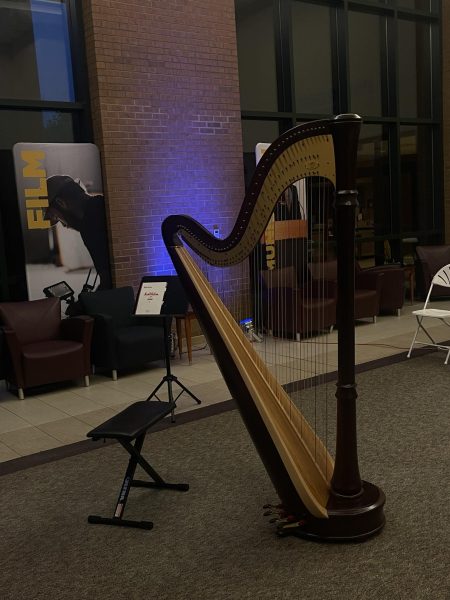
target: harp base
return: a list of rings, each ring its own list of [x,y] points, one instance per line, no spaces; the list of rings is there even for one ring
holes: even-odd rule
[[[369,482],[363,481],[362,494],[355,498],[331,496],[327,507],[329,519],[320,519],[309,515],[296,526],[279,526],[277,532],[280,536],[293,535],[315,541],[336,542],[362,542],[380,532],[386,522],[383,510],[385,500],[385,496],[382,490]]]

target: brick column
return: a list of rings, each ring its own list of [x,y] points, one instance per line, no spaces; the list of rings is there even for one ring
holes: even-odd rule
[[[116,285],[137,285],[142,275],[168,273],[172,266],[163,246],[160,230],[162,220],[167,214],[182,213],[191,214],[209,229],[217,223],[223,236],[231,229],[244,195],[238,73],[234,9],[234,0],[167,0],[160,2],[145,0],[82,0],[95,141],[101,152],[110,233],[113,276]]]

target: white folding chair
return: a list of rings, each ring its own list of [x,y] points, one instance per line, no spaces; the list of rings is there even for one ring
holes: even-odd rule
[[[433,285],[438,285],[449,288],[449,296],[450,294],[450,264],[447,264],[438,271],[433,277],[423,309],[413,311],[417,321],[417,328],[407,356],[409,358],[415,344],[426,346],[432,346],[447,351],[446,358],[444,364],[448,364],[450,356],[450,347],[436,342],[423,325],[423,318],[429,318],[438,319],[450,328],[450,323],[445,319],[450,319],[450,310],[426,308],[432,292]],[[420,342],[416,339],[420,329],[422,330],[431,342]]]

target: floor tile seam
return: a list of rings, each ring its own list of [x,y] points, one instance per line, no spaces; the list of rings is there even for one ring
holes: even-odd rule
[[[25,421],[25,419],[19,415],[18,415],[12,411],[7,408],[8,407],[2,406],[0,403],[0,409],[6,410],[9,415],[12,415],[18,419]],[[17,401],[20,402],[20,400]]]
[[[44,421],[44,423],[39,423],[39,424],[43,424],[52,422],[60,420],[63,418],[65,418],[67,413],[61,409],[48,404],[44,400],[40,400],[45,403],[48,407],[53,409],[59,413],[61,413],[61,418],[58,418],[48,421]],[[29,417],[15,413],[14,411],[9,411],[17,417],[25,421],[31,426],[37,427],[38,423],[32,422]],[[18,402],[26,402],[26,399],[22,401],[18,399]],[[3,407],[7,410],[8,410],[7,407]]]
[[[82,398],[87,399],[97,405],[97,406],[90,411],[84,411],[87,412],[92,412],[96,410],[98,410],[105,407],[94,400],[83,396],[77,396],[76,401],[78,398]],[[62,408],[57,408],[58,411],[59,410],[69,417],[74,417],[79,416],[68,412]],[[53,404],[46,402],[45,398],[42,398],[43,403],[44,402],[49,406],[53,408],[56,408]],[[79,413],[82,414],[86,414],[84,413]]]
[[[17,430],[9,431],[4,433],[11,433],[21,431],[19,432],[24,432],[24,436],[27,432],[27,430],[39,430],[40,433],[50,438],[54,441],[58,443],[58,445],[63,445],[68,442],[63,442],[57,438],[56,438],[47,432],[42,430],[36,426],[31,426]],[[29,451],[22,455],[16,448],[14,448],[2,439],[0,439],[0,442],[6,446],[11,450],[22,457],[28,456],[31,454],[41,451],[42,450],[36,450],[30,453]]]
[[[91,400],[95,401],[94,399],[87,395],[81,394],[77,392],[73,392],[77,395],[81,397],[90,399]],[[130,398],[134,399],[135,397],[131,394],[129,394],[125,392],[120,392],[123,393],[125,395],[130,396]],[[90,389],[88,388],[90,387],[86,388],[84,389]],[[101,406],[104,407],[104,405]]]
[[[68,415],[63,418],[52,421],[47,421],[43,423],[39,423],[38,425],[32,425],[29,427],[25,427],[22,429],[37,429],[41,433],[51,438],[61,444],[71,443],[66,440],[62,440],[51,433],[42,428],[48,425],[59,423],[68,419],[73,419],[77,422],[79,420],[71,415]],[[79,421],[80,424],[87,425],[83,421]],[[20,429],[15,431],[21,431]]]
[[[6,442],[2,439],[0,439],[0,443],[4,445],[6,447],[11,451],[17,454],[22,457],[27,455],[20,454],[15,448],[13,448]],[[29,428],[22,428],[25,429],[31,429]],[[11,432],[7,432],[5,433],[9,433]],[[22,431],[21,429],[20,431]]]
[[[103,384],[106,388],[121,392],[123,391],[126,392],[125,387],[137,385],[141,386],[145,386],[145,382],[141,380],[133,382],[129,381],[125,382],[121,382],[117,384],[114,383],[116,382],[110,382]],[[152,384],[148,384],[150,388],[150,386]]]
[[[8,450],[12,452],[18,456],[16,457],[20,457],[24,455],[19,454],[16,450],[12,448],[7,444],[1,440],[0,441],[0,445],[5,447]],[[3,461],[2,461],[0,462],[5,462]]]
[[[112,386],[111,385],[107,391],[112,390],[117,393],[127,395],[132,397],[135,399],[141,398],[143,394],[137,392],[133,392],[124,390],[120,387],[115,388]],[[92,399],[87,396],[83,396],[85,398]]]
[[[39,430],[42,433],[50,437],[60,443],[64,443],[53,435],[44,430],[39,426],[35,426],[35,428]],[[47,422],[49,423],[45,423],[41,424],[41,426],[46,425],[50,423],[55,423],[53,422]],[[65,419],[60,419],[63,420]]]
[[[79,415],[78,416],[79,420],[83,423],[92,428],[92,425],[86,421],[83,420],[83,416],[84,417],[91,414],[90,412],[86,413],[83,413]],[[104,421],[107,419],[103,418],[100,422]],[[102,407],[105,408],[109,408],[107,407]],[[115,413],[113,414],[118,414],[116,413]],[[112,415],[111,416],[112,418]]]
[[[67,412],[68,411],[62,408],[58,408],[52,403],[48,402],[45,397],[46,396],[42,397],[42,402],[53,408],[56,408],[68,416],[71,417],[76,416],[72,414]],[[83,398],[84,400],[88,400],[95,403],[95,401],[85,397],[86,396],[76,396],[73,400],[76,402],[79,398]],[[94,409],[92,410],[96,410],[98,409]]]

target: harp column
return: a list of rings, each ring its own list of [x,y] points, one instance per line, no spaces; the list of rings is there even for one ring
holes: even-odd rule
[[[341,541],[361,541],[379,532],[385,524],[383,510],[385,499],[383,491],[372,483],[361,480],[358,462],[356,416],[355,349],[354,297],[355,277],[355,219],[357,203],[356,176],[356,159],[361,118],[356,115],[345,114],[337,117],[330,124],[333,139],[336,171],[336,198],[335,202],[338,279],[337,317],[338,335],[338,378],[336,394],[337,402],[336,443],[335,464],[330,486],[330,495],[327,506],[329,523],[326,528],[314,522],[316,535],[322,539]]]
[[[355,322],[354,298],[355,276],[355,223],[357,202],[356,179],[356,158],[361,119],[356,115],[342,115],[335,119],[333,131],[337,172],[335,205],[337,250],[338,280],[337,317],[338,337],[338,378],[336,395],[337,401],[336,443],[335,466],[331,483],[331,493],[338,496],[353,497],[363,494],[363,486],[359,471],[357,448],[356,403],[357,396],[355,377]],[[339,124],[354,121],[354,127],[341,128]]]
[[[362,493],[362,483],[359,470],[357,444],[356,403],[357,395],[355,377],[355,321],[354,298],[355,274],[354,240],[355,234],[355,221],[357,201],[357,194],[356,190],[337,191],[336,204],[337,247],[338,267],[338,292],[337,315],[338,339],[338,378],[336,395],[337,401],[336,443],[335,466],[331,483],[332,493],[345,496],[355,496]]]

